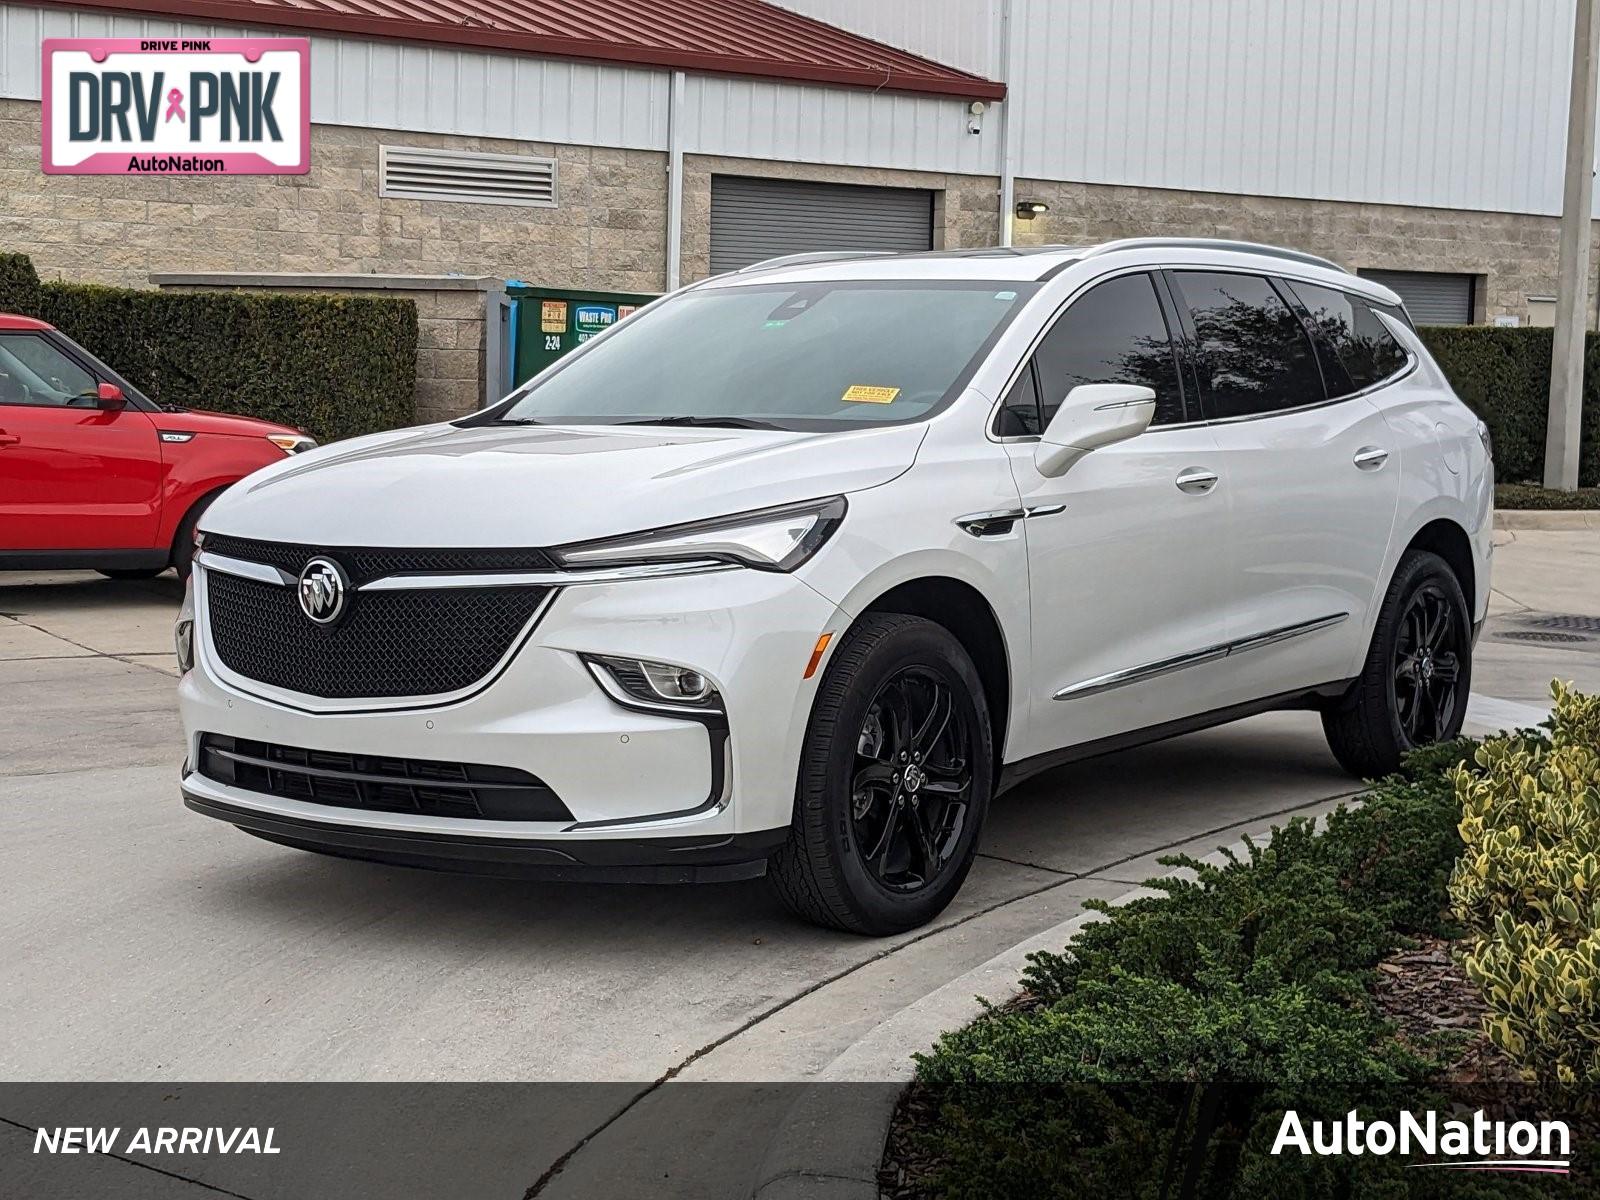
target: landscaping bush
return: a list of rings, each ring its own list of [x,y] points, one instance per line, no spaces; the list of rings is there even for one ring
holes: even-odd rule
[[[415,422],[416,310],[410,299],[207,292],[188,294],[39,281],[26,255],[0,255],[0,310],[40,317],[86,347],[156,402],[254,416],[298,427],[325,441],[407,425]]]
[[[908,1152],[938,1164],[925,1183],[932,1194],[950,1198],[1178,1195],[1172,1172],[1200,1150],[1204,1196],[1533,1195],[1532,1186],[1406,1175],[1404,1161],[1268,1155],[1280,1113],[1294,1106],[1306,1120],[1335,1118],[1352,1108],[1390,1113],[1399,1108],[1450,1107],[1427,1082],[1442,1064],[1433,1047],[1398,1041],[1368,992],[1376,964],[1411,935],[1440,931],[1447,918],[1444,889],[1459,848],[1454,781],[1473,744],[1460,740],[1410,756],[1402,774],[1380,782],[1359,807],[1338,809],[1321,837],[1301,819],[1275,831],[1272,841],[1218,867],[1179,857],[1162,862],[1191,868],[1195,877],[1151,881],[1160,894],[1114,908],[1093,904],[1106,918],[1081,930],[1066,953],[1032,955],[1023,1003],[995,1009],[919,1057],[913,1103],[933,1106]]]
[[[1481,326],[1429,326],[1418,332],[1463,401],[1487,424],[1494,439],[1497,477],[1508,484],[1543,480],[1553,330],[1546,328],[1505,328]],[[1600,334],[1586,336],[1583,413],[1579,481],[1584,486],[1600,485]]]
[[[1600,510],[1600,488],[1581,488],[1570,491],[1520,484],[1497,484],[1495,490],[1495,505],[1497,509],[1541,510]]]
[[[1559,683],[1553,686],[1555,707],[1550,736],[1510,736],[1486,741],[1477,751],[1474,769],[1457,771],[1453,779],[1462,810],[1459,834],[1466,845],[1449,883],[1454,912],[1472,932],[1464,967],[1490,1006],[1485,1028],[1491,1039],[1524,1066],[1530,1078],[1560,1082],[1600,1082],[1600,697],[1584,696]]]

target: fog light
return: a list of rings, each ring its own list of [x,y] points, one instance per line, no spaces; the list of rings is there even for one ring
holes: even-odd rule
[[[701,674],[691,669],[641,661],[639,665],[650,688],[662,699],[698,703],[708,698],[713,690],[709,680]]]
[[[707,711],[721,711],[721,699],[709,678],[693,668],[647,660],[641,660],[611,656],[585,656],[585,660],[606,692],[623,704],[656,708],[668,707]]]

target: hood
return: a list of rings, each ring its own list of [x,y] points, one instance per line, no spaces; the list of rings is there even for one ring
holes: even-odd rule
[[[792,433],[763,430],[533,426],[461,428],[439,425],[374,435],[306,452],[247,477],[216,500],[201,524],[208,531],[259,539],[341,546],[413,546],[440,547],[544,546],[616,535],[869,488],[890,481],[910,468],[927,427],[915,425],[829,433]]]
[[[219,434],[264,437],[270,434],[298,434],[302,431],[289,426],[253,417],[200,410],[188,410],[181,412],[161,411],[149,414],[155,425],[163,430],[201,434]]]

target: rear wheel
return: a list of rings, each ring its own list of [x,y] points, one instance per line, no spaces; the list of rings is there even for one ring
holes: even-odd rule
[[[915,617],[878,613],[866,617],[847,635],[823,679],[808,727],[800,769],[793,826],[769,873],[778,894],[797,914],[816,923],[861,934],[887,935],[922,925],[942,911],[958,891],[972,863],[992,787],[992,736],[980,678],[965,649],[943,626]]]
[[[1402,756],[1414,748],[1457,737],[1463,724],[1471,683],[1472,647],[1470,611],[1459,582],[1447,564],[1433,553],[1414,551],[1404,556],[1386,594],[1362,674],[1347,696],[1323,715],[1324,728],[1335,756],[1348,771],[1364,777],[1377,777],[1398,769]]]

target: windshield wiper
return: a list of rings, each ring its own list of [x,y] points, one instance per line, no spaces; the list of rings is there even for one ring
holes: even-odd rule
[[[502,417],[495,418],[485,423],[497,425],[538,425],[544,423],[534,418],[528,417]]]
[[[615,424],[629,426],[660,425],[702,427],[714,427],[771,430],[781,428],[773,423],[750,418],[726,416],[675,415],[617,422]]]

